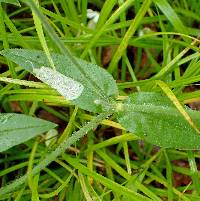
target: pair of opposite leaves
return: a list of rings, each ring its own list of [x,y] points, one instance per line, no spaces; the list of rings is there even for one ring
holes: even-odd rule
[[[176,108],[172,102],[165,96],[159,93],[149,92],[138,92],[130,95],[122,104],[120,110],[115,111],[119,122],[123,127],[149,142],[158,146],[183,149],[200,149],[200,135],[193,129]],[[59,54],[52,54],[52,59],[56,68],[56,72],[49,67],[49,62],[44,52],[36,50],[16,49],[2,50],[0,53],[25,69],[32,73],[42,81],[58,91],[63,96],[67,99],[72,101],[77,106],[88,111],[98,113],[102,111],[101,102],[104,102],[101,95],[96,90],[87,84],[89,84],[82,73],[77,68],[70,58],[67,58]],[[111,97],[115,99],[118,95],[118,90],[115,82],[112,76],[105,70],[96,65],[77,58],[75,58],[89,78],[94,83],[105,93],[107,97]],[[200,112],[185,108],[197,126],[200,126]]]

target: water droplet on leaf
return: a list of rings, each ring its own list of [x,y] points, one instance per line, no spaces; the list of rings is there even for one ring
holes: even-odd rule
[[[82,84],[74,80],[73,79],[62,74],[47,67],[42,66],[41,68],[34,68],[33,72],[36,74],[36,77],[45,83],[49,85],[53,88],[57,90],[60,94],[66,98],[66,99],[71,100],[77,99],[82,93],[84,88]]]
[[[94,99],[94,103],[97,105],[100,105],[101,104],[101,100],[97,100],[99,99],[95,100]]]
[[[0,119],[0,123],[3,124],[7,122],[13,115],[11,114],[1,114]]]

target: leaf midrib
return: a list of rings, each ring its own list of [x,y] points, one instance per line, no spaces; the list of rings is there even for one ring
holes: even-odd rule
[[[175,106],[168,106],[164,105],[160,106],[159,105],[143,104],[130,104],[124,103],[126,104],[122,104],[122,110],[125,112],[135,112],[156,114],[166,114],[168,116],[175,116],[180,115],[178,116],[182,117],[182,115]],[[195,119],[197,117],[200,117],[200,115],[195,112],[197,111],[185,109],[188,112],[193,112],[193,118],[195,115]]]

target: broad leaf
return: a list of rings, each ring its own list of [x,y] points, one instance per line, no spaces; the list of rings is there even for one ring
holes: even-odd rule
[[[7,113],[0,113],[0,152],[4,151],[14,146],[22,143],[30,139],[47,131],[57,126],[56,125],[56,124],[49,122],[48,121],[21,114]]]
[[[11,4],[15,5],[20,6],[20,4],[18,0],[0,0],[0,4],[2,2]]]
[[[57,73],[58,71],[59,75],[56,80],[59,84],[59,79],[60,74],[67,77],[67,79],[72,79],[77,82],[83,86],[83,91],[77,94],[81,95],[71,99],[73,103],[77,105],[81,108],[93,112],[101,112],[101,102],[103,102],[101,94],[97,93],[90,87],[86,81],[84,76],[78,71],[76,66],[72,63],[70,59],[63,56],[59,54],[51,54]],[[49,66],[48,60],[44,52],[36,50],[16,49],[11,49],[9,50],[4,50],[0,52],[3,55],[19,65],[29,71],[33,73],[37,71],[37,69],[45,68]],[[96,65],[77,58],[75,58],[81,66],[87,73],[91,80],[96,83],[101,90],[109,97],[115,98],[118,94],[118,90],[115,82],[113,78],[107,71]],[[55,72],[54,79],[57,76]],[[47,84],[51,84],[48,81]],[[78,87],[79,89],[82,87]]]
[[[155,145],[167,148],[190,149],[200,149],[200,134],[195,131],[189,124],[176,108],[173,104],[166,96],[156,93],[140,92],[142,93],[135,93],[129,96],[118,108],[118,119],[120,124],[128,130],[132,132],[145,140]],[[196,111],[186,108],[186,110],[199,129],[200,127],[200,112]]]

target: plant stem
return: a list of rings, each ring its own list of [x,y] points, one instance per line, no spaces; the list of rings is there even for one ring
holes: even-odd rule
[[[0,196],[2,196],[18,188],[24,183],[27,181],[29,175],[30,173],[32,177],[38,173],[46,167],[67,149],[85,135],[92,129],[93,129],[100,124],[99,123],[107,117],[111,115],[112,115],[112,111],[107,111],[107,112],[99,114],[98,116],[94,118],[87,124],[78,131],[76,132],[70,137],[64,141],[53,151],[43,159],[41,161],[38,165],[33,168],[32,172],[23,176],[20,178],[11,183],[11,184],[1,188],[0,191]]]

